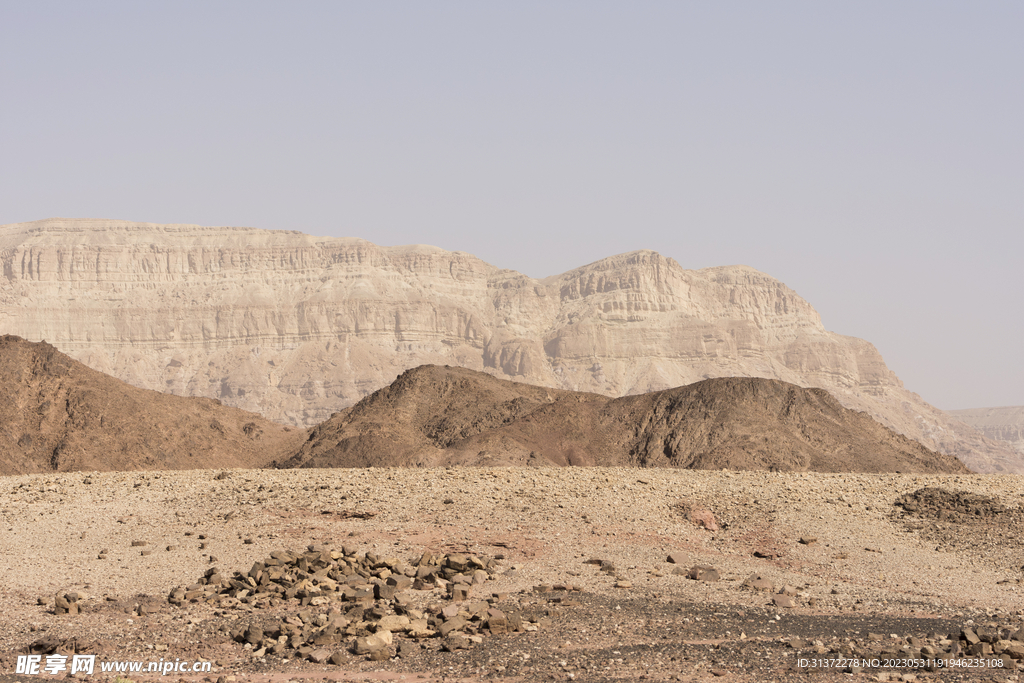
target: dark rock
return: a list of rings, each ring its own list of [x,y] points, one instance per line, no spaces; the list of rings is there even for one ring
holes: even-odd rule
[[[690,579],[708,582],[720,581],[720,574],[715,568],[707,565],[696,565],[690,569],[686,576]]]

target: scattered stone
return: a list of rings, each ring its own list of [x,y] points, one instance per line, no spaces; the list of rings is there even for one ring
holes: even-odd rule
[[[682,553],[676,552],[668,555],[666,562],[673,564],[681,565],[686,563],[686,556]]]
[[[799,539],[799,543],[805,545],[812,545],[818,542],[817,537],[811,536],[803,536]]]
[[[773,601],[774,605],[783,608],[795,608],[796,604],[795,600],[789,596],[781,594],[773,595]]]
[[[719,530],[719,526],[713,514],[710,510],[702,509],[696,509],[691,512],[691,520],[698,526],[710,531],[715,531]]]
[[[720,580],[720,574],[715,568],[707,565],[697,565],[692,567],[687,574],[687,578],[707,582],[715,582]]]
[[[774,587],[771,581],[759,574],[752,574],[744,580],[742,586],[756,591],[767,592],[772,592]]]

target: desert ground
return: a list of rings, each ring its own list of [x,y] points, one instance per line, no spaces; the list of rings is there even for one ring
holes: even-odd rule
[[[4,617],[0,622],[0,681],[65,678],[69,673],[17,675],[17,655],[94,653],[98,660],[211,661],[210,673],[124,674],[132,680],[245,681],[646,681],[1019,680],[1024,663],[1010,656],[1024,646],[1024,484],[1016,476],[827,474],[577,467],[224,470],[111,473],[56,473],[0,477],[0,563]],[[195,584],[211,574],[243,580],[258,561],[309,554],[375,571],[337,591],[294,595]],[[452,578],[453,595],[444,580],[383,595],[357,593],[385,577],[420,576],[425,553],[450,564],[470,558],[484,569]],[[315,644],[293,649],[274,629],[290,625]],[[355,645],[386,630],[391,644],[355,654]],[[73,674],[80,680],[115,680],[97,669],[93,675]],[[949,492],[901,499],[927,487]],[[955,667],[920,666],[939,657]]]

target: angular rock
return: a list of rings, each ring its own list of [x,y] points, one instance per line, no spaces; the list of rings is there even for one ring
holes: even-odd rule
[[[384,649],[390,646],[393,641],[392,635],[389,631],[381,630],[369,636],[357,638],[353,646],[353,652],[356,654],[366,654]]]
[[[686,576],[690,579],[708,582],[715,582],[720,580],[720,574],[714,567],[707,565],[696,565],[690,569]]]
[[[467,624],[466,620],[461,617],[455,617],[446,621],[439,626],[438,630],[442,637],[446,637],[454,631],[464,628]]]
[[[710,510],[702,509],[696,509],[691,512],[691,520],[698,526],[710,531],[715,531],[719,530],[719,526],[713,514]]]
[[[745,579],[742,585],[747,588],[757,591],[766,592],[772,592],[774,589],[772,582],[760,574],[752,574]]]
[[[771,597],[775,606],[783,608],[796,608],[796,601],[791,597],[786,595],[778,594]]]

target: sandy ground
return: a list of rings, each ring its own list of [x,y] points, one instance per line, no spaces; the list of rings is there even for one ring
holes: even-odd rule
[[[90,643],[103,659],[202,659],[214,662],[212,673],[195,676],[171,674],[162,680],[404,680],[408,681],[477,680],[808,680],[793,638],[819,644],[817,657],[847,641],[862,642],[873,632],[898,644],[913,635],[936,640],[967,625],[993,624],[1011,632],[1024,626],[1024,545],[1014,528],[997,523],[949,524],[903,520],[893,501],[900,495],[928,486],[991,495],[1016,515],[1024,502],[1024,479],[1013,476],[836,475],[585,468],[455,468],[269,471],[206,471],[37,475],[0,478],[0,680],[37,680],[65,675],[14,676],[16,656],[41,638]],[[487,636],[470,651],[442,652],[429,640],[378,663],[351,656],[342,666],[267,655],[260,658],[224,636],[223,626],[254,617],[251,605],[224,611],[205,604],[167,605],[168,590],[195,582],[210,567],[243,572],[276,549],[301,550],[310,544],[343,545],[413,560],[426,550],[500,556],[500,570],[478,591],[537,614],[538,631]],[[920,671],[905,667],[880,667],[856,675],[868,680],[1019,680],[1021,669]],[[793,587],[795,608],[776,607],[771,595],[741,585],[752,573],[765,577],[776,588]],[[53,614],[53,595],[76,591],[84,595],[79,615]],[[713,566],[722,580],[704,583],[672,572],[698,565]],[[423,604],[444,602],[440,592],[411,591]],[[849,679],[849,673],[817,672],[812,680]],[[560,584],[573,590],[537,593],[536,586]],[[608,573],[587,560],[606,560],[616,568]],[[152,614],[137,615],[137,604],[159,606]]]

